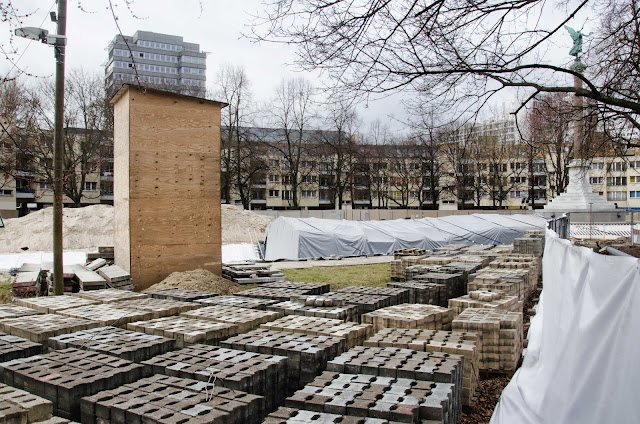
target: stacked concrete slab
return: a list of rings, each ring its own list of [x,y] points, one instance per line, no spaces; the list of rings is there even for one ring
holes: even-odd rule
[[[515,371],[520,359],[523,347],[523,312],[510,312],[501,310],[469,308],[463,311],[458,317],[454,319],[452,325],[454,331],[474,332],[478,334],[477,344],[480,356],[480,369],[490,371]]]
[[[35,315],[3,320],[0,323],[0,330],[8,334],[15,336],[22,337],[37,343],[46,343],[48,338],[60,335],[97,327],[100,325],[97,322],[79,318],[68,317],[52,314]]]
[[[227,323],[237,325],[237,333],[244,333],[254,329],[265,323],[277,319],[281,316],[279,313],[271,311],[262,311],[253,309],[241,308],[234,306],[227,306],[217,305],[205,307],[190,311],[181,313],[181,316],[185,317],[223,323]]]
[[[36,396],[26,391],[15,388],[4,384],[0,384],[0,422],[9,424],[16,423],[36,423],[51,419],[53,412],[53,406],[52,402],[39,396]]]
[[[313,380],[318,374],[326,369],[326,363],[346,350],[346,340],[338,337],[316,336],[261,329],[233,337],[221,342],[221,346],[232,349],[269,355],[283,356],[287,358],[287,386],[290,393]]]
[[[15,301],[17,305],[28,307],[43,313],[54,313],[66,309],[99,304],[100,302],[93,300],[85,299],[78,297],[73,297],[63,295],[59,296],[46,296],[34,298],[17,298]]]
[[[143,362],[151,374],[158,374],[204,381],[215,381],[216,386],[264,396],[266,403],[265,407],[267,411],[273,411],[278,404],[282,404],[287,392],[287,357],[281,356],[269,355],[199,344],[190,347],[156,356]]]
[[[216,344],[230,336],[237,334],[237,325],[209,321],[191,318],[170,316],[170,317],[159,318],[146,321],[139,321],[127,324],[127,329],[143,333],[166,337],[175,339],[177,348],[182,348],[191,344],[201,343],[210,344]]]
[[[442,383],[360,374],[343,374],[324,372],[312,382],[286,400],[285,407],[339,415],[377,418],[385,420],[419,424],[424,420],[431,420],[441,423],[455,423],[459,414],[460,406],[453,393],[454,385],[450,383]]]
[[[185,312],[200,308],[200,304],[193,302],[188,302],[165,299],[148,298],[150,299],[145,299],[129,300],[117,302],[118,306],[126,308],[134,309],[151,313],[153,319],[160,318],[176,315]]]
[[[47,345],[53,349],[59,349],[73,348],[93,351],[110,355],[134,362],[140,362],[173,350],[175,343],[174,339],[153,335],[146,334],[114,327],[100,327],[50,338]]]
[[[414,328],[423,329],[446,330],[451,329],[451,325],[452,315],[449,309],[434,305],[412,304],[403,304],[377,310],[362,316],[362,322],[373,326],[374,331],[378,331],[383,328]]]
[[[311,290],[303,289],[281,288],[258,287],[246,290],[233,294],[239,296],[263,299],[268,299],[281,301],[285,301],[289,300],[293,297],[297,297],[307,295],[312,295]]]
[[[431,304],[441,306],[447,306],[447,289],[445,285],[434,283],[426,283],[413,280],[413,281],[387,283],[388,287],[405,289],[409,291],[409,299],[408,303]]]
[[[74,420],[80,420],[80,399],[84,396],[92,395],[103,389],[111,389],[126,383],[136,381],[143,377],[144,367],[109,355],[74,349],[65,349],[23,359],[18,359],[0,364],[0,374],[4,383],[22,389],[27,390],[32,394],[50,400],[53,404],[53,411],[56,416]]]
[[[513,246],[513,252],[516,253],[537,255],[538,257],[543,255],[545,243],[545,230],[526,230],[522,237],[514,239]]]
[[[330,284],[326,283],[315,283],[297,282],[285,281],[283,282],[277,282],[262,284],[261,287],[266,288],[278,288],[298,290],[303,290],[307,291],[311,295],[317,295],[329,292],[330,290]]]
[[[122,327],[131,322],[148,320],[154,318],[150,312],[121,306],[117,303],[108,303],[67,309],[58,311],[59,315],[77,318],[83,318],[97,323],[101,326],[111,326]]]
[[[260,396],[220,387],[212,383],[183,378],[154,375],[116,388],[102,391],[96,394],[82,399],[82,422],[91,424],[98,423],[199,423],[259,424],[265,416],[264,398]]]
[[[322,295],[331,300],[338,301],[357,306],[357,312],[358,316],[387,306],[395,305],[393,296],[378,294],[371,294],[347,292],[330,292]]]
[[[517,296],[507,296],[501,291],[477,290],[479,291],[470,291],[468,295],[463,296],[449,300],[449,308],[453,311],[454,318],[467,308],[482,308],[497,309],[509,311],[522,311],[523,303],[519,301]]]
[[[108,265],[106,266],[100,267],[97,271],[98,274],[106,280],[106,286],[109,288],[117,288],[125,290],[133,290],[133,284],[131,278],[131,274],[120,267],[116,265]]]
[[[218,296],[197,300],[196,302],[204,306],[212,306],[216,305],[229,306],[234,306],[244,308],[262,310],[267,310],[268,306],[276,304],[280,302],[279,300],[255,298],[251,297],[235,296]]]
[[[82,291],[77,293],[73,293],[72,296],[79,297],[99,302],[100,303],[110,303],[128,300],[137,300],[150,298],[148,295],[131,291],[116,289],[102,289],[100,290]]]
[[[277,331],[285,331],[304,334],[337,337],[345,339],[347,348],[363,344],[365,340],[373,334],[373,326],[366,324],[360,324],[338,320],[318,317],[294,316],[286,316],[279,319],[262,325],[261,328]]]
[[[14,304],[0,304],[0,320],[12,318],[15,318],[32,315],[38,315],[43,313],[31,308]]]
[[[376,295],[389,296],[392,305],[404,303],[409,303],[409,290],[403,288],[391,287],[372,287],[354,286],[350,286],[341,289],[336,292],[341,293],[354,293],[366,295]]]
[[[276,411],[268,415],[263,422],[263,424],[298,424],[317,423],[328,424],[332,423],[349,424],[398,424],[400,422],[368,417],[347,416],[335,414],[321,413],[314,411],[310,411],[293,408],[281,407]]]
[[[42,352],[43,348],[42,344],[33,342],[24,338],[6,334],[0,332],[0,362],[4,362],[15,359],[28,357],[31,356],[36,355]]]
[[[192,302],[217,296],[217,293],[205,292],[200,291],[175,288],[166,288],[164,289],[150,290],[144,291],[145,294],[157,299],[164,299],[178,301]]]
[[[468,279],[461,273],[456,273],[450,274],[439,272],[429,272],[413,276],[413,279],[419,282],[440,284],[446,286],[447,290],[447,298],[454,298],[465,294],[467,290],[466,283],[467,285]]]
[[[307,297],[290,301],[280,302],[267,307],[268,310],[276,312],[281,316],[288,315],[296,315],[337,319],[344,321],[358,322],[357,305],[330,305],[337,302],[322,296],[307,296]]]

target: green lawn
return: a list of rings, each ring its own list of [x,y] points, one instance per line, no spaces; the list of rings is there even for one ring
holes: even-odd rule
[[[317,267],[298,269],[286,269],[282,270],[288,280],[298,282],[323,283],[330,283],[332,292],[333,291],[349,286],[354,286],[385,287],[386,283],[390,282],[390,263],[384,263],[380,264],[343,266]]]

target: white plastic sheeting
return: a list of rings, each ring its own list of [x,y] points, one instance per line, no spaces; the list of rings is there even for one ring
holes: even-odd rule
[[[250,243],[243,243],[239,244],[230,244],[222,245],[222,263],[228,263],[250,261],[259,261],[260,259],[256,251],[255,245]]]
[[[475,214],[452,216],[441,218],[407,219],[378,221],[355,221],[309,218],[279,217],[267,227],[265,259],[269,261],[285,259],[291,260],[336,256],[391,255],[396,249],[407,248],[416,248],[431,249],[451,243],[482,244],[509,244],[527,229],[542,229],[546,227],[546,220],[540,216],[526,215]]]
[[[518,370],[504,391],[491,419],[491,424],[538,423],[588,424],[605,423],[636,423],[640,421],[637,409],[640,399],[637,383],[640,378],[639,344],[640,324],[640,283],[639,262],[636,258],[599,255],[586,248],[575,247],[548,230],[543,262],[544,289],[529,331],[529,343],[522,367]]]

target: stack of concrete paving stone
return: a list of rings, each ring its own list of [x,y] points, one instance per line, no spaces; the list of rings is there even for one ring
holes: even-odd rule
[[[465,261],[464,257],[458,257],[455,261],[440,267],[438,272],[454,274],[459,273],[463,274],[464,281],[468,283],[468,275],[476,272],[484,267],[483,263],[476,261]]]
[[[517,296],[506,296],[502,291],[477,290],[479,291],[470,291],[468,295],[449,300],[449,308],[452,310],[454,318],[468,308],[482,308],[497,309],[517,312],[522,311],[523,303],[519,301]]]
[[[400,422],[368,417],[345,416],[343,415],[323,413],[292,408],[281,407],[276,411],[268,415],[265,419],[262,424],[298,424],[317,423],[328,424],[332,423],[349,424],[398,424]]]
[[[493,250],[495,246],[493,245],[477,244],[473,244],[475,245],[470,245],[463,248],[460,250],[466,254],[483,254],[488,251]]]
[[[28,423],[35,423],[44,421],[52,418],[53,408],[52,402],[39,396],[36,396],[26,391],[14,388],[4,384],[0,384],[0,422],[9,424]]]
[[[92,300],[76,297],[60,295],[62,296],[49,296],[27,299],[16,299],[15,301],[18,305],[31,308],[42,313],[54,313],[66,309],[99,304],[99,302]]]
[[[455,423],[460,412],[460,405],[453,394],[454,384],[359,374],[340,374],[329,372],[324,372],[312,382],[286,400],[285,407],[340,415],[379,418],[384,420],[418,424],[425,420],[433,420],[438,423]]]
[[[110,355],[134,362],[141,362],[150,358],[173,350],[176,341],[169,338],[141,333],[114,327],[106,327],[100,327],[68,334],[49,338],[48,343],[49,347],[56,350],[71,348],[88,350]]]
[[[287,358],[287,381],[288,393],[291,393],[305,384],[312,381],[318,374],[326,369],[326,363],[346,350],[346,340],[338,337],[316,336],[260,329],[248,333],[235,336],[221,342],[221,346],[231,349],[270,355],[282,356]]]
[[[489,266],[493,269],[498,269],[505,272],[524,271],[527,273],[527,284],[526,286],[529,294],[534,291],[538,281],[541,276],[541,257],[533,255],[521,254],[511,254],[507,255],[504,255],[492,262]]]
[[[218,296],[218,293],[205,292],[192,290],[188,290],[176,288],[164,288],[166,289],[150,290],[146,291],[143,293],[152,297],[152,298],[188,302],[196,302],[196,301],[213,297]]]
[[[414,276],[413,279],[420,282],[442,284],[447,287],[447,297],[452,298],[464,295],[467,291],[467,278],[461,273],[453,273],[451,274],[439,272],[430,272]]]
[[[513,246],[513,252],[523,254],[531,254],[539,256],[543,255],[545,243],[545,234],[544,230],[526,230],[522,237],[514,239]]]
[[[237,325],[209,321],[183,317],[171,317],[158,318],[146,321],[140,321],[127,324],[127,329],[140,332],[147,334],[151,334],[176,339],[176,348],[182,348],[188,345],[197,343],[214,344],[218,344],[222,340],[230,336],[237,334]]]
[[[338,319],[342,321],[351,321],[358,322],[357,306],[344,304],[340,305],[335,303],[345,303],[319,296],[307,296],[300,298],[296,298],[290,301],[280,302],[267,307],[268,310],[276,312],[281,316],[288,315],[296,315],[327,318],[334,319]]]
[[[520,359],[523,347],[523,312],[511,312],[485,308],[481,309],[470,308],[463,311],[452,323],[453,331],[474,332],[478,334],[477,344],[480,356],[480,369],[490,371],[514,371]]]
[[[398,249],[394,251],[394,259],[399,259],[406,256],[422,256],[426,255],[430,252],[429,251],[425,249],[415,248],[406,248],[402,249]]]
[[[405,278],[401,281],[409,281],[413,280],[414,276],[424,274],[431,272],[438,272],[442,265],[423,265],[417,264],[419,265],[408,266],[404,271]]]
[[[421,259],[417,264],[424,265],[445,265],[450,263],[454,261],[456,257],[454,254],[444,254],[444,251],[439,254],[431,255]]]
[[[154,318],[150,312],[131,308],[126,308],[117,303],[112,303],[93,305],[62,310],[57,312],[60,315],[77,318],[81,318],[95,322],[102,326],[109,326],[122,327],[131,322],[142,321],[148,320]]]
[[[383,328],[411,328],[441,330],[451,330],[452,313],[449,309],[434,305],[414,304],[403,304],[381,309],[367,314],[362,315],[362,322],[373,326],[374,331],[378,331]]]
[[[45,315],[35,315],[3,320],[0,323],[0,330],[8,334],[25,338],[37,343],[46,343],[48,338],[60,335],[97,327],[100,325],[96,322],[79,318],[66,317],[54,314],[47,314]]]
[[[391,263],[391,279],[394,281],[405,281],[405,271],[407,267],[413,266],[419,263],[424,258],[428,256],[424,255],[413,255],[411,256],[402,256],[393,260]]]
[[[380,331],[365,342],[363,346],[374,347],[390,347],[415,350],[421,352],[442,352],[464,356],[463,395],[463,405],[474,406],[477,399],[479,387],[479,351],[476,346],[478,336],[477,333],[467,333],[455,331],[443,331],[412,329],[387,328]]]
[[[178,351],[166,353],[142,362],[152,374],[162,374],[170,376],[206,381],[215,381],[216,386],[245,392],[265,397],[267,411],[272,411],[282,404],[287,392],[287,357],[269,355],[199,344]]]
[[[220,387],[212,383],[183,378],[155,375],[135,382],[128,382],[121,387],[102,391],[94,395],[83,398],[81,406],[83,423],[198,423],[259,424],[266,414],[263,397]]]
[[[271,268],[271,265],[264,265],[251,263],[249,264],[225,264],[222,268],[222,276],[239,284],[258,284],[278,282],[284,282],[286,278],[279,269]]]
[[[347,348],[363,344],[365,340],[373,334],[373,327],[368,324],[359,324],[351,322],[343,322],[340,320],[316,317],[296,316],[290,315],[262,325],[261,328],[277,331],[284,331],[314,335],[318,335],[345,338]]]
[[[120,301],[115,303],[120,307],[150,312],[153,319],[176,315],[188,311],[200,308],[201,306],[199,303],[178,301],[173,300],[149,298],[150,299],[143,299]]]
[[[385,348],[357,346],[328,362],[327,371],[339,373],[354,374],[363,374],[396,378],[405,378],[423,381],[450,383],[454,385],[452,393],[456,404],[460,405],[462,400],[462,392],[464,357],[460,355],[438,352],[427,352],[389,347]]]
[[[34,296],[47,292],[47,280],[46,278],[47,270],[42,268],[40,264],[23,263],[21,266],[11,286],[13,295],[23,297]]]
[[[281,301],[285,301],[289,300],[293,297],[297,297],[307,295],[311,295],[310,290],[302,289],[278,288],[259,287],[246,290],[233,294],[239,296],[249,297],[263,299],[268,299]]]
[[[107,282],[105,278],[100,275],[95,271],[84,266],[79,264],[75,264],[70,267],[74,274],[73,280],[74,279],[80,289],[85,291],[96,290],[101,290],[107,288]]]
[[[283,282],[279,282],[263,284],[261,287],[266,288],[279,288],[299,290],[305,290],[310,295],[318,295],[330,292],[330,284],[326,283],[315,283],[297,282],[285,281]]]
[[[244,308],[262,310],[267,310],[268,306],[276,304],[280,302],[279,300],[265,299],[237,296],[217,296],[209,298],[197,300],[196,302],[204,306],[212,306],[216,305],[229,306],[234,306]]]
[[[108,265],[98,269],[98,274],[106,280],[106,284],[107,288],[116,288],[126,290],[133,290],[133,284],[131,280],[131,275],[126,271],[120,267],[116,265]]]
[[[469,277],[471,278],[467,286],[469,291],[485,290],[496,291],[501,291],[508,296],[517,296],[519,300],[523,300],[526,292],[526,284],[527,278],[526,271],[516,270],[513,272],[505,272],[489,268],[486,268]]]
[[[387,283],[388,287],[407,289],[409,292],[409,299],[408,303],[431,304],[441,306],[447,306],[447,288],[445,285],[434,283],[427,283],[415,281],[408,281],[404,282],[397,282]]]
[[[33,342],[24,338],[6,334],[0,332],[0,362],[3,362],[15,359],[28,357],[42,353],[43,347],[41,344]]]
[[[87,254],[87,261],[93,261],[97,259],[104,259],[107,264],[114,264],[114,247],[110,246],[98,246],[98,252],[91,252]]]
[[[409,290],[401,288],[389,287],[374,287],[352,286],[345,287],[337,291],[339,293],[354,293],[368,295],[381,295],[390,297],[391,305],[388,306],[409,302]]]
[[[433,251],[437,253],[438,252],[443,252],[448,254],[451,253],[455,253],[458,251],[460,251],[469,247],[469,244],[461,243],[451,243],[434,249]]]
[[[338,301],[357,306],[357,311],[358,317],[365,313],[373,311],[385,307],[394,305],[393,296],[378,294],[350,293],[352,292],[330,292],[323,295],[323,296],[332,301]]]
[[[100,289],[102,290],[81,291],[77,293],[73,293],[72,296],[83,298],[96,301],[100,303],[107,303],[118,302],[126,300],[132,300],[149,299],[148,295],[131,291],[116,289]]]
[[[27,389],[31,393],[49,400],[53,403],[53,411],[55,415],[69,419],[76,420],[80,419],[80,397],[94,394],[103,389],[111,389],[126,383],[138,380],[143,377],[144,367],[122,359],[98,353],[73,349],[65,349],[23,359],[18,359],[0,364],[0,374],[4,383],[22,389]]]
[[[252,330],[267,322],[272,321],[280,317],[279,313],[271,311],[263,311],[245,308],[241,308],[234,306],[228,306],[216,305],[201,308],[186,312],[181,313],[181,316],[191,318],[217,322],[233,324],[237,325],[237,333],[243,333]]]
[[[96,271],[100,268],[109,264],[108,263],[105,259],[102,258],[98,258],[88,263],[85,267],[90,270],[92,271]]]
[[[14,304],[0,304],[0,320],[11,318],[16,318],[24,316],[37,315],[43,314],[42,313],[31,308]]]

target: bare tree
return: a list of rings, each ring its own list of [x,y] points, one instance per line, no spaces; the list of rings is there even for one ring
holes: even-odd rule
[[[389,129],[378,120],[375,120],[371,125],[367,138],[367,142],[360,147],[360,153],[365,159],[368,164],[369,176],[369,185],[370,197],[372,204],[375,198],[377,208],[388,208],[390,168],[388,159],[390,154],[390,140]]]

